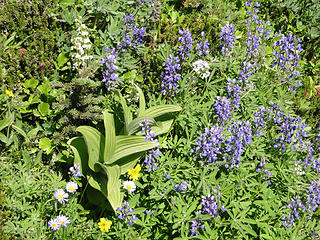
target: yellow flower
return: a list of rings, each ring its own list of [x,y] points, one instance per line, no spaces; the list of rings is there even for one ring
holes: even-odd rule
[[[131,169],[128,170],[128,173],[130,177],[129,178],[129,179],[135,181],[136,179],[137,181],[140,175],[139,173],[141,169],[140,164],[137,164],[137,166],[135,168]]]
[[[14,95],[10,90],[6,90],[6,94],[10,97],[14,97]]]
[[[111,228],[112,222],[109,220],[104,219],[106,218],[100,218],[100,223],[99,221],[98,225],[101,231],[109,232],[110,228]]]

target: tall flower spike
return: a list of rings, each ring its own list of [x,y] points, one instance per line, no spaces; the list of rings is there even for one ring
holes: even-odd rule
[[[206,57],[209,53],[209,47],[210,45],[208,41],[204,39],[205,33],[203,32],[201,32],[201,35],[202,39],[198,41],[197,47],[198,55],[200,56],[205,55]]]
[[[227,24],[226,26],[222,27],[221,28],[221,32],[219,38],[220,39],[222,40],[222,44],[220,46],[222,47],[221,51],[224,57],[230,55],[231,51],[231,49],[235,43],[235,36],[234,32],[235,32],[233,24]]]
[[[184,30],[179,30],[179,33],[180,37],[178,38],[178,42],[182,44],[180,46],[178,52],[182,60],[187,56],[188,58],[190,55],[190,51],[192,50],[194,42],[192,38],[192,34],[190,33],[189,29],[182,29]]]
[[[163,73],[161,75],[162,80],[161,89],[162,87],[161,91],[164,95],[171,94],[169,95],[174,95],[174,91],[178,88],[178,83],[181,79],[181,75],[178,73],[181,69],[180,64],[179,65],[180,60],[178,57],[174,57],[171,53],[169,57],[166,61],[165,64],[165,69]]]
[[[108,46],[105,50],[106,57],[102,59],[100,63],[105,67],[105,72],[102,73],[103,77],[102,82],[104,82],[107,89],[109,90],[118,86],[118,75],[115,71],[119,68],[116,65],[118,55],[115,49],[110,49]]]

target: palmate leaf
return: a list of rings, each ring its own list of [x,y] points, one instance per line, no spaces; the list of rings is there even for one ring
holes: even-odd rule
[[[88,165],[90,169],[96,172],[98,171],[95,167],[95,163],[99,162],[103,162],[104,154],[104,146],[105,138],[99,131],[92,127],[88,126],[81,126],[76,129],[76,130],[82,134],[87,146],[88,152]]]
[[[138,115],[140,117],[146,117],[155,118],[165,114],[168,113],[180,111],[183,109],[181,107],[176,105],[167,104],[165,105],[154,106],[147,109]]]
[[[111,164],[120,159],[133,154],[146,151],[151,149],[157,146],[159,144],[154,142],[149,141],[145,141],[145,137],[141,136],[117,136],[116,139],[116,148],[114,153],[110,160],[109,164]]]

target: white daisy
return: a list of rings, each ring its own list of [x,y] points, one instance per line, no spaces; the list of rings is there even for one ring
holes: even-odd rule
[[[77,183],[73,182],[68,182],[66,185],[66,191],[70,193],[74,194],[78,188],[78,187]]]
[[[60,226],[67,227],[67,226],[70,222],[70,220],[68,219],[69,218],[63,215],[59,215],[56,219]]]
[[[56,217],[55,219],[51,219],[48,223],[48,224],[51,229],[57,231],[55,230],[59,230],[60,225],[58,220],[57,219]]]
[[[65,190],[61,189],[59,189],[54,193],[54,197],[58,200],[59,203],[63,204],[68,201],[67,198],[68,198],[68,194],[63,191]]]
[[[132,181],[125,181],[123,185],[124,190],[125,188],[129,193],[133,193],[136,189],[136,186],[134,182]]]

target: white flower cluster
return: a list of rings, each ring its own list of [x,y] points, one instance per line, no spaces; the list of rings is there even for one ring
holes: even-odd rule
[[[210,71],[207,70],[210,68],[208,62],[207,62],[203,60],[198,60],[196,61],[192,64],[193,68],[194,71],[198,74],[200,74],[202,79],[204,79],[210,76]]]
[[[80,68],[85,65],[87,60],[91,59],[94,57],[92,55],[88,55],[88,51],[90,50],[92,45],[90,40],[89,38],[89,34],[86,25],[82,23],[82,21],[81,17],[80,17],[76,19],[75,23],[77,27],[77,36],[73,38],[72,39],[73,46],[70,49],[74,51],[73,56],[73,67],[76,68]]]

